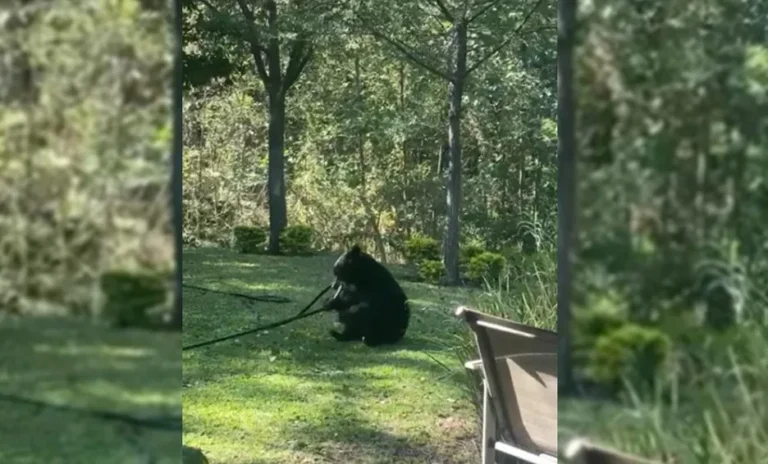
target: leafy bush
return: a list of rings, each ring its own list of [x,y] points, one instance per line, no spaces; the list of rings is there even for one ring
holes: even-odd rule
[[[479,283],[485,280],[497,280],[501,275],[506,265],[506,259],[500,254],[486,251],[479,254],[471,259],[467,268],[467,278],[471,281]]]
[[[280,246],[282,253],[290,255],[307,255],[312,254],[313,250],[312,245],[314,232],[311,227],[303,225],[294,225],[286,227],[281,233],[280,238]]]
[[[427,236],[419,234],[417,234],[408,239],[405,244],[405,256],[408,262],[418,266],[425,261],[439,261],[440,257],[440,246],[437,240]]]
[[[468,264],[474,257],[486,251],[482,245],[474,243],[463,245],[460,250],[460,263]]]
[[[420,263],[418,267],[419,276],[423,281],[434,284],[438,284],[445,274],[445,269],[441,260],[425,260]]]
[[[258,253],[262,251],[267,238],[267,232],[264,228],[248,226],[238,226],[234,228],[234,247],[238,252],[251,254],[254,253]]]
[[[101,278],[101,288],[106,300],[104,308],[106,315],[111,318],[115,325],[119,327],[151,327],[153,323],[149,314],[150,310],[160,307],[166,302],[167,292],[165,282],[168,276],[154,272],[135,272],[118,270],[105,273]]]
[[[574,325],[572,350],[574,363],[578,365],[578,369],[586,369],[597,341],[604,335],[614,332],[628,323],[625,314],[615,306],[598,304],[593,302],[589,306],[574,312]]]
[[[662,367],[668,359],[671,351],[671,341],[665,333],[657,329],[630,323],[599,337],[590,355],[587,373],[591,379],[607,387],[614,389],[621,388],[623,378],[636,386],[647,387],[659,373]]]
[[[614,291],[590,292],[585,303],[578,306],[574,312],[575,332],[575,338],[579,340],[584,339],[590,345],[594,344],[595,339],[628,323],[626,313],[626,302],[622,295]]]

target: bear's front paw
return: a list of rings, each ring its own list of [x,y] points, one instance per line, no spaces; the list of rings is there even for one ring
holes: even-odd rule
[[[366,346],[371,347],[376,347],[382,345],[383,345],[382,341],[372,338],[368,337],[363,337],[363,342]]]

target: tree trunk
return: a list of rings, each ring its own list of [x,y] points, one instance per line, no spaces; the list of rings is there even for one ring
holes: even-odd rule
[[[408,172],[409,166],[407,144],[407,136],[405,133],[401,142],[402,166],[402,185],[403,183],[402,196],[403,206],[407,211],[409,199],[408,195],[409,183]],[[399,99],[401,115],[405,115],[406,108],[405,99],[406,81],[405,64],[401,63],[399,70]],[[410,220],[406,220],[402,222],[406,239],[410,238],[411,234],[410,228],[411,228]]]
[[[182,329],[182,231],[183,222],[182,213],[182,152],[183,148],[182,129],[183,125],[182,108],[182,83],[183,79],[182,62],[182,11],[181,0],[174,0],[174,20],[176,40],[174,50],[174,70],[173,103],[174,110],[173,119],[174,132],[173,139],[171,181],[171,205],[172,219],[174,227],[175,257],[176,264],[174,284],[174,305],[169,324],[172,329],[178,330]]]
[[[532,203],[532,210],[531,214],[532,220],[535,224],[539,224],[539,212],[543,209],[540,204],[541,200],[541,182],[543,163],[539,158],[536,158],[536,164],[533,176],[532,189],[533,189],[532,196],[533,194]]]
[[[358,131],[357,138],[359,164],[361,179],[360,198],[364,208],[373,236],[377,254],[382,262],[386,264],[387,260],[386,251],[379,227],[377,219],[372,207],[367,197],[367,178],[366,176],[367,168],[365,160],[365,128],[361,126]],[[363,86],[360,61],[357,55],[354,61],[358,103],[362,109],[364,103],[363,96]],[[363,114],[362,110],[359,114]]]
[[[269,96],[268,150],[268,180],[269,234],[268,253],[273,254],[279,254],[279,237],[287,222],[287,212],[285,190],[284,164],[285,99],[284,95],[277,92],[271,92]]]
[[[571,304],[572,286],[571,257],[575,246],[576,168],[575,105],[573,75],[573,62],[574,32],[576,21],[576,0],[559,0],[558,5],[559,24],[557,49],[558,55],[558,213],[557,273],[558,340],[558,393],[564,396],[574,393],[574,383],[571,359]]]
[[[747,163],[746,162],[746,151],[742,146],[731,153],[730,158],[733,164],[733,171],[731,180],[733,200],[733,206],[731,210],[730,221],[734,229],[734,234],[739,243],[742,252],[748,256],[752,256],[755,252],[750,235],[744,225],[742,214],[742,205],[746,191],[744,181]]]
[[[520,164],[520,168],[518,174],[518,212],[524,213],[526,209],[524,194],[526,185],[526,178],[527,172],[526,170],[527,154],[526,150],[522,150],[521,153]]]
[[[450,158],[449,169],[449,177],[446,197],[448,221],[444,244],[444,263],[448,285],[456,285],[460,282],[459,269],[460,216],[461,206],[461,175],[462,165],[460,132],[462,99],[467,67],[467,25],[460,21],[455,27],[456,40],[455,51],[455,66],[452,80],[449,85],[450,100],[448,137]]]

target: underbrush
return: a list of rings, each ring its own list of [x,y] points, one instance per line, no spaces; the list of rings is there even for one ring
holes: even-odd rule
[[[729,333],[706,336],[695,352],[676,350],[675,368],[656,378],[652,389],[626,383],[624,392],[613,401],[581,399],[573,399],[560,403],[560,440],[579,435],[585,435],[629,452],[670,462],[702,463],[719,462],[768,462],[768,372],[768,339],[765,328],[756,325],[740,326]],[[585,422],[583,417],[593,417]]]

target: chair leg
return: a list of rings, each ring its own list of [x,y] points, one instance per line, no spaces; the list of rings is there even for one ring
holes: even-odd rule
[[[496,421],[493,412],[490,400],[490,392],[484,378],[483,383],[483,419],[482,442],[482,464],[495,464]]]

